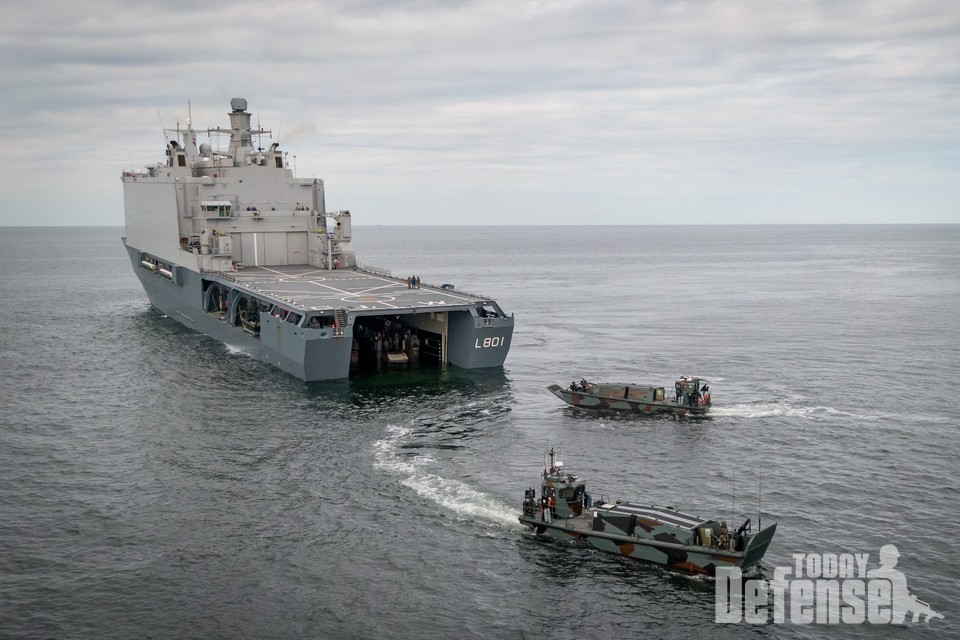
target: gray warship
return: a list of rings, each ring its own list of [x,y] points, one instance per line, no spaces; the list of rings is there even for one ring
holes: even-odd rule
[[[595,503],[587,492],[585,481],[565,471],[561,457],[551,447],[548,466],[545,462],[542,474],[540,499],[532,487],[525,492],[520,523],[532,528],[538,536],[549,539],[579,540],[600,551],[654,563],[691,574],[715,575],[717,567],[736,566],[745,569],[759,564],[771,542],[777,527],[776,523],[753,532],[750,519],[746,519],[736,530],[730,531],[724,522],[683,513],[671,507],[658,507],[620,500],[611,503],[602,497]]]
[[[352,228],[350,211],[326,211],[323,180],[295,177],[277,141],[264,148],[259,144],[272,136],[270,130],[253,129],[245,98],[231,100],[230,129],[213,128],[196,131],[188,121],[186,128],[164,131],[180,138],[167,141],[165,161],[122,174],[126,234],[123,240],[135,271],[153,307],[188,327],[230,345],[303,380],[314,381],[348,378],[353,367],[392,365],[424,361],[470,369],[501,367],[510,348],[514,322],[493,299],[457,290],[452,285],[430,286],[417,277],[397,278],[385,270],[362,266],[351,247]],[[225,149],[215,149],[210,142],[197,143],[198,133],[219,144],[224,137],[229,140]]]

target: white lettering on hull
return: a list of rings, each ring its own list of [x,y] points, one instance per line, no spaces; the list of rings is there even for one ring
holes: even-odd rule
[[[505,344],[505,339],[501,336],[496,336],[494,337],[485,337],[481,343],[479,338],[476,339],[475,344],[476,349],[500,347]]]

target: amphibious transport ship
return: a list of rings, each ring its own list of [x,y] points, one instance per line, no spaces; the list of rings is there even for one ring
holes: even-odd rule
[[[153,307],[188,327],[243,350],[303,380],[311,381],[348,378],[352,365],[400,363],[415,359],[471,369],[502,366],[510,346],[514,322],[493,299],[457,290],[450,285],[430,286],[415,278],[393,278],[389,272],[360,265],[350,245],[352,234],[350,211],[326,211],[323,180],[295,177],[277,141],[265,149],[259,144],[272,133],[268,130],[252,128],[245,98],[231,100],[230,128],[166,130],[180,137],[167,143],[165,161],[136,171],[123,171],[126,235],[123,239],[136,273]],[[227,149],[216,150],[209,141],[197,144],[198,132],[215,141],[228,137]]]

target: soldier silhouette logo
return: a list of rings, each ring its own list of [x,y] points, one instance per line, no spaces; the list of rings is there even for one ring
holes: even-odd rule
[[[900,556],[898,549],[894,544],[886,544],[879,549],[879,568],[869,570],[866,575],[875,585],[877,581],[888,581],[890,585],[891,623],[896,624],[902,624],[908,611],[913,613],[912,621],[917,623],[922,615],[924,622],[928,622],[932,618],[943,618],[944,616],[932,610],[928,604],[920,600],[909,592],[906,576],[900,571],[895,568]]]

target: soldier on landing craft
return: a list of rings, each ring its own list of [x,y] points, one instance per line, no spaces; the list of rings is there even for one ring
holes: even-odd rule
[[[718,548],[725,550],[729,549],[730,544],[730,540],[728,528],[726,522],[722,520],[719,532],[718,543]]]

